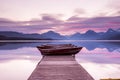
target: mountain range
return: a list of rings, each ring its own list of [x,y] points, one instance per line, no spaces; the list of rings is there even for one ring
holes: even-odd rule
[[[35,34],[26,34],[17,32],[9,31],[0,31],[0,40],[120,40],[120,29],[115,30],[111,29],[109,29],[105,32],[98,32],[98,33],[92,30],[88,30],[86,33],[82,33],[82,34],[78,32],[72,35],[66,36],[64,36],[60,34],[53,31],[49,31],[45,33],[41,34],[33,33]]]
[[[120,30],[119,29],[117,30],[109,29],[105,32],[98,32],[98,33],[92,30],[89,30],[85,33],[84,34],[76,33],[70,36],[69,39],[73,39],[77,40],[75,39],[80,40],[78,39],[83,40],[120,40]]]

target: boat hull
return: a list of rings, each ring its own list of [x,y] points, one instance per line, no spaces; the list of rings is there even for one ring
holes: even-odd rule
[[[55,45],[54,48],[41,48],[41,46],[37,46],[37,47],[43,56],[44,55],[73,55],[79,52],[82,48],[83,47],[63,47],[62,45],[62,48],[55,48]]]
[[[81,47],[79,48],[74,48],[66,49],[62,49],[50,50],[46,50],[38,48],[40,51],[42,55],[69,55],[78,53],[82,48]]]

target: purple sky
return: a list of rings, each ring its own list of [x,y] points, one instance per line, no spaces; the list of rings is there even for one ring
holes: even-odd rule
[[[97,32],[105,31],[110,28],[116,29],[120,28],[120,4],[119,6],[120,0],[0,0],[0,31],[16,31],[26,33],[41,33],[46,32],[50,30],[58,32],[64,35],[64,34],[67,35],[72,34],[76,32],[84,33],[85,32],[88,30],[94,30]]]

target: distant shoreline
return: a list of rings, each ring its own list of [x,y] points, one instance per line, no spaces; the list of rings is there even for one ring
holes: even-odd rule
[[[0,40],[0,42],[120,42],[120,40]]]

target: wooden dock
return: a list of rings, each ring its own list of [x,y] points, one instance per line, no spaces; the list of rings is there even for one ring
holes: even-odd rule
[[[44,56],[42,59],[38,64],[36,68],[32,73],[28,79],[29,80],[94,80],[90,75],[81,65],[77,63],[74,57],[75,56],[67,55],[62,55],[64,56],[60,55],[62,56]]]

